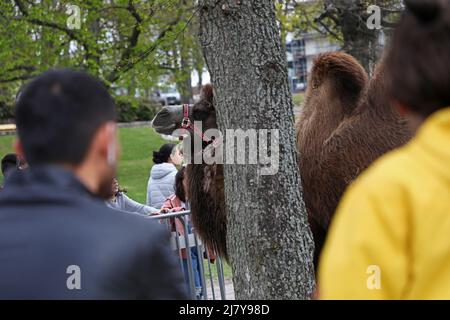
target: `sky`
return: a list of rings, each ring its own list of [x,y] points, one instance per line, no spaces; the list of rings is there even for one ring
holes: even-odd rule
[[[191,82],[192,86],[197,86],[198,82],[198,73],[195,71],[193,71],[191,75]],[[209,72],[205,70],[203,73],[202,78],[202,82],[203,84],[207,84],[210,83],[210,77]]]

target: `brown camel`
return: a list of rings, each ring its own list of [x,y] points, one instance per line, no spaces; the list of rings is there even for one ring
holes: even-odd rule
[[[225,211],[224,189],[223,164],[208,165],[203,163],[201,164],[188,164],[186,168],[186,174],[188,181],[188,197],[190,205],[192,221],[197,232],[208,248],[212,248],[222,257],[228,260],[226,245],[226,227],[227,223]],[[217,127],[215,110],[213,104],[213,89],[211,85],[205,85],[202,89],[200,101],[192,106],[189,106],[189,117],[192,123],[195,121],[202,121],[202,131]],[[171,135],[175,129],[181,129],[181,124],[184,115],[182,106],[175,106],[171,107],[164,107],[156,116],[152,124],[155,129],[158,133]],[[193,138],[191,139],[192,144],[191,160],[194,156]],[[189,129],[192,138],[196,134],[193,129]]]
[[[379,156],[407,142],[411,136],[406,120],[401,118],[390,104],[385,94],[383,71],[383,63],[379,64],[370,82],[364,69],[352,56],[339,52],[319,55],[315,60],[305,98],[303,109],[296,124],[297,146],[300,152],[300,166],[305,202],[315,244],[315,262],[316,266],[332,216],[347,185],[351,182]]]
[[[370,83],[366,73],[362,67],[353,57],[341,52],[321,54],[316,58],[311,74],[301,114],[296,124],[297,146],[300,153],[299,165],[302,178],[304,198],[315,243],[315,264],[320,253],[331,218],[346,187],[363,170],[378,157],[386,152],[407,142],[411,135],[404,120],[393,110],[385,96],[382,67],[378,67]],[[189,198],[194,226],[202,239],[221,256],[227,259],[226,240],[226,219],[224,197],[223,166],[219,164],[209,165],[203,163],[188,165],[187,170],[189,185]],[[217,128],[216,117],[213,101],[213,88],[208,85],[203,88],[202,99],[188,110],[191,121],[203,121],[203,132],[210,128]],[[154,119],[153,124],[156,131],[163,134],[171,134],[175,129],[180,128],[183,116],[183,107],[164,107]]]

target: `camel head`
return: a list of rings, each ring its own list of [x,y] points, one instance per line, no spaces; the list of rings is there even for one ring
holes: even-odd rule
[[[190,204],[192,221],[198,234],[207,247],[214,250],[217,254],[223,258],[228,259],[226,245],[227,220],[225,210],[224,189],[223,164],[203,164],[188,164],[186,170],[186,176],[188,180],[188,200]],[[211,85],[205,85],[202,89],[201,97],[199,101],[188,109],[188,113],[189,121],[197,127],[193,121],[202,121],[202,132],[212,128],[217,128],[215,109],[213,103],[213,90]],[[184,116],[183,106],[173,106],[169,107],[164,107],[156,116],[153,121],[153,126],[158,133],[171,135],[174,130],[182,128],[182,123]],[[193,128],[189,126],[190,136],[194,135]],[[190,150],[193,152],[194,148]]]
[[[211,128],[217,128],[215,110],[213,104],[213,90],[211,85],[203,86],[200,101],[193,105],[189,105],[189,119],[192,124],[195,121],[202,121],[203,132],[204,131]],[[161,111],[158,112],[152,122],[152,126],[158,133],[162,134],[171,135],[175,129],[180,129],[184,116],[183,106],[164,106]]]

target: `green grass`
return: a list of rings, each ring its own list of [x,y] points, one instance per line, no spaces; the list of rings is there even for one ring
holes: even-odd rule
[[[9,136],[1,136],[0,139],[0,157],[3,157],[5,154],[14,152],[13,151],[13,149],[12,145],[15,138],[15,136],[11,135],[7,135]]]
[[[231,278],[232,277],[232,273],[231,268],[225,261],[222,261],[224,276],[225,279]],[[217,268],[217,262],[209,264],[211,265],[211,272],[214,279],[218,279],[217,273],[218,275]],[[209,278],[209,274],[210,274],[207,260],[205,259],[203,263],[205,275],[206,278]]]
[[[15,138],[15,136],[9,135],[7,136],[0,136],[0,160],[5,155],[8,153],[12,153],[13,151],[13,149],[12,145]],[[3,175],[0,174],[0,184],[3,184]]]
[[[303,104],[304,97],[304,93],[296,93],[298,94],[293,94],[293,97],[292,95],[294,105],[297,107],[301,106],[302,102]]]
[[[155,133],[153,129],[146,127],[139,127],[135,128],[120,128],[119,135],[121,146],[121,159],[118,168],[118,177],[120,185],[128,190],[128,196],[141,203],[145,203],[146,199],[147,184],[150,170],[153,165],[152,158],[152,151],[158,150],[161,145],[168,142],[162,139],[160,135]]]

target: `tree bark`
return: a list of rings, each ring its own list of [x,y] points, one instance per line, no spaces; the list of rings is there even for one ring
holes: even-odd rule
[[[180,55],[180,75],[181,79],[177,81],[178,83],[178,87],[181,97],[181,104],[187,104],[192,103],[192,76],[191,78],[192,67],[188,60],[186,56],[188,54],[184,52],[184,47],[182,44]]]
[[[199,68],[196,70],[198,75],[198,80],[197,87],[198,91],[201,91],[201,89],[203,85],[203,69],[201,68]]]
[[[234,290],[238,299],[309,299],[314,288],[313,242],[307,221],[305,206],[303,202],[295,141],[293,105],[288,82],[285,53],[282,49],[279,29],[276,22],[274,2],[270,0],[205,0],[200,2],[200,39],[214,89],[218,126],[222,133],[227,129],[279,129],[279,169],[277,175],[258,175],[263,165],[255,164],[224,165],[226,207],[228,220],[227,246],[233,273]],[[249,148],[246,144],[246,155]]]
[[[366,12],[367,5],[365,1],[357,0],[358,1],[342,0],[338,0],[335,2],[339,13],[339,17],[344,43],[344,50],[357,59],[369,74],[378,59],[379,50],[377,50],[377,44],[379,32],[378,30],[368,30],[366,23],[368,16]]]
[[[321,14],[322,18],[319,23],[327,29],[335,38],[337,33],[330,30],[339,30],[342,35],[343,47],[342,49],[357,59],[370,75],[382,52],[383,47],[379,44],[380,30],[370,30],[367,26],[367,20],[370,16],[367,12],[368,5],[377,5],[382,8],[391,9],[395,12],[398,8],[398,1],[380,0],[369,1],[365,0],[324,0],[324,12]],[[326,17],[331,19],[327,22],[321,20]],[[383,25],[384,30],[390,29]],[[387,23],[381,20],[382,25]],[[326,25],[332,21],[330,26]]]

